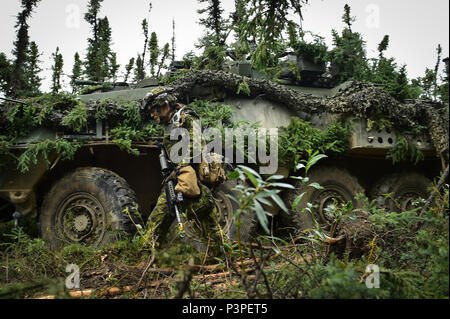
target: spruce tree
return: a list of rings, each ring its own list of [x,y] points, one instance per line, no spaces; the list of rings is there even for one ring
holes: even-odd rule
[[[336,30],[332,30],[332,34],[334,47],[328,54],[328,58],[338,72],[337,79],[341,82],[352,79],[357,80],[368,80],[370,70],[369,63],[366,56],[365,42],[360,33],[351,31],[352,22],[354,22],[355,18],[351,16],[350,8],[347,4],[345,7],[345,12],[342,18],[343,22],[348,26],[343,29],[341,36]]]
[[[12,71],[10,74],[9,87],[7,90],[8,95],[15,97],[17,96],[26,95],[26,92],[30,89],[29,84],[29,80],[26,73],[26,64],[28,59],[29,47],[29,39],[28,28],[29,30],[28,20],[31,16],[34,9],[40,0],[22,0],[21,3],[22,11],[17,16],[17,21],[15,27],[17,30],[17,39],[14,43],[13,56],[14,54],[14,61],[12,67]]]
[[[166,43],[163,48],[162,51],[161,60],[159,64],[158,65],[158,69],[156,75],[157,79],[158,78],[160,77],[160,73],[162,69],[167,68],[167,64],[166,66],[165,63],[166,60],[169,56],[170,52],[170,48],[169,43]]]
[[[172,53],[171,56],[171,60],[172,62],[175,61],[175,51],[176,47],[175,40],[175,21],[176,20],[172,19],[172,32],[171,45],[172,43],[171,49]]]
[[[112,34],[108,18],[106,17],[99,21],[99,30],[98,34],[99,44],[99,56],[100,66],[99,80],[103,81],[107,78],[111,78],[111,67],[112,61],[111,61],[113,57],[111,47],[111,34]]]
[[[379,57],[380,61],[383,57],[383,52],[386,51],[389,45],[389,35],[385,35],[383,38],[383,40],[379,43],[378,47]]]
[[[149,41],[148,34],[148,23],[146,19],[144,19],[141,24],[142,30],[143,30],[144,38],[144,47],[142,55],[142,59],[144,64],[145,64],[145,57],[147,49],[148,39]]]
[[[125,66],[125,71],[124,82],[127,82],[132,70],[134,66],[135,60],[136,59],[132,58],[128,61],[130,62]]]
[[[448,57],[442,60],[445,63],[444,74],[441,78],[442,83],[439,87],[439,97],[441,101],[448,104],[449,102],[449,59]]]
[[[52,72],[52,83],[51,87],[52,93],[58,93],[61,89],[62,88],[61,81],[61,77],[63,69],[63,59],[62,55],[59,51],[59,47],[57,47],[55,52],[52,55],[54,63],[51,68]]]
[[[101,8],[101,4],[104,0],[90,0],[88,4],[88,11],[84,17],[86,21],[90,24],[92,33],[92,38],[88,38],[88,46],[86,55],[85,66],[85,73],[89,80],[96,81],[100,81],[101,65],[101,57],[99,53],[100,48],[99,45],[98,32],[99,34],[99,23],[100,19],[98,18],[99,12]]]
[[[429,100],[433,100],[434,92],[433,92],[436,75],[433,69],[426,68],[424,77],[420,78],[420,85],[422,90],[422,94],[420,97],[423,99]]]
[[[88,39],[88,45],[85,63],[85,73],[88,79],[94,81],[105,81],[105,79],[111,77],[111,60],[113,57],[111,47],[111,30],[108,19],[107,17],[99,18],[99,14],[101,7],[102,0],[90,0],[88,4],[88,11],[85,15],[85,20],[91,25],[92,37]]]
[[[0,54],[0,93],[3,95],[7,95],[9,91],[10,87],[10,81],[12,69],[12,63],[2,51]]]
[[[235,11],[232,17],[233,21],[232,26],[234,32],[236,36],[236,42],[234,46],[236,49],[238,58],[250,53],[251,60],[254,67],[261,70],[277,67],[280,59],[285,54],[286,48],[284,37],[290,27],[294,26],[300,30],[300,26],[291,19],[292,14],[296,14],[301,18],[301,10],[303,5],[309,2],[306,0],[252,0],[248,2],[241,0],[235,1]]]
[[[434,73],[433,92],[433,99],[436,100],[437,100],[438,90],[438,83],[437,85],[439,69],[441,59],[442,49],[441,45],[439,43],[437,49],[436,47],[437,56],[437,60],[435,66]]]
[[[207,3],[207,7],[196,11],[201,15],[206,14],[206,17],[200,19],[199,23],[205,27],[205,34],[198,44],[196,46],[203,49],[203,54],[202,59],[207,62],[200,67],[210,69],[222,69],[226,54],[226,40],[227,36],[226,32],[228,27],[227,22],[223,17],[223,10],[221,6],[220,0],[199,0],[199,4]]]
[[[148,34],[149,30],[148,27],[149,23],[149,19],[144,19],[141,24],[144,36],[144,44],[142,56],[142,60],[144,65],[145,65],[145,59],[147,47],[149,39]],[[149,17],[152,10],[152,4],[150,1],[149,6],[149,12],[148,10]]]
[[[76,83],[77,80],[80,80],[82,73],[82,62],[78,53],[77,51],[74,56],[74,64],[72,70],[71,80],[70,82],[72,89],[72,93],[76,93],[78,89],[78,87]]]
[[[135,62],[136,66],[134,72],[134,81],[137,82],[144,79],[145,77],[145,72],[142,58],[141,57],[139,53],[138,55]]]
[[[351,27],[352,25],[356,20],[356,18],[351,16],[351,9],[349,5],[347,4],[345,4],[344,9],[344,13],[342,17],[342,21],[347,25],[347,28],[350,33],[352,33]]]
[[[155,74],[155,69],[158,63],[158,58],[160,54],[160,51],[158,45],[158,40],[156,32],[152,32],[149,43],[150,61],[150,72],[153,77]]]
[[[120,64],[117,63],[117,57],[116,53],[111,53],[111,58],[110,63],[111,63],[110,67],[110,71],[109,71],[111,79],[115,83],[117,79],[117,74],[120,67]]]
[[[26,76],[28,80],[28,89],[27,96],[36,96],[41,94],[40,90],[42,79],[39,75],[42,69],[39,64],[43,62],[38,59],[43,55],[39,51],[37,44],[33,40],[30,45],[28,56],[28,60],[26,64],[27,65]]]

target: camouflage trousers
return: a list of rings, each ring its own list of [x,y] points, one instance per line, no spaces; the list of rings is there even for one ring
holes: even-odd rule
[[[213,255],[217,255],[220,250],[220,245],[222,242],[222,232],[220,226],[218,213],[214,198],[210,189],[200,183],[201,194],[195,198],[184,198],[184,202],[178,205],[184,226],[184,231],[185,235],[190,242],[200,242]],[[163,241],[170,230],[169,229],[176,217],[169,213],[165,190],[163,190],[158,198],[156,205],[148,218],[147,224],[150,232],[157,236],[159,242]]]

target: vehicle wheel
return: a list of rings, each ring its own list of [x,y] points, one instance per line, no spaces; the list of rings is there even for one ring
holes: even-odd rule
[[[335,167],[324,166],[316,168],[310,171],[309,176],[309,183],[317,183],[325,189],[319,189],[308,187],[309,197],[306,193],[298,204],[295,211],[290,210],[288,214],[281,212],[285,224],[296,232],[303,231],[314,227],[313,219],[310,213],[306,212],[302,212],[302,209],[307,207],[308,202],[313,204],[312,212],[315,220],[320,224],[324,231],[330,231],[334,220],[334,216],[329,216],[325,209],[336,200],[338,204],[344,204],[350,201],[353,203],[353,209],[362,207],[362,202],[354,197],[359,193],[364,193],[364,189],[359,184],[356,178],[351,175],[347,170]],[[301,194],[306,191],[305,186],[299,181],[297,181],[295,190],[289,190],[286,194],[285,198],[289,208],[292,207],[294,200]]]
[[[218,212],[220,222],[220,226],[223,232],[224,239],[235,241],[238,239],[237,233],[238,229],[233,217],[237,209],[239,208],[237,203],[230,199],[227,195],[231,195],[237,198],[238,192],[233,188],[236,186],[236,182],[232,180],[228,180],[223,183],[215,187],[212,191],[215,200],[215,204]],[[250,241],[252,237],[256,234],[257,226],[255,213],[251,212],[250,213],[241,215],[240,232],[240,240],[243,242]],[[207,247],[198,232],[198,227],[192,227],[190,222],[185,220],[185,218],[181,215],[184,226],[185,237],[183,241],[194,246],[199,252],[205,252]],[[174,230],[176,229],[176,220],[172,223],[169,237],[172,241],[178,236]]]
[[[386,176],[382,178],[373,186],[369,196],[371,200],[375,199],[377,206],[386,208],[390,212],[401,212],[410,210],[414,208],[412,202],[420,197],[426,199],[427,195],[427,189],[431,184],[430,180],[421,174],[413,172],[402,172]],[[385,194],[392,194],[388,199]]]
[[[237,200],[239,193],[233,188],[237,185],[235,181],[228,180],[215,188],[214,195],[221,222],[221,227],[223,230],[224,234],[227,239],[235,241],[238,239],[237,232],[238,229],[233,217],[239,206],[236,202],[230,199],[227,195],[234,196]],[[250,240],[255,235],[257,228],[257,224],[256,217],[254,212],[250,212],[246,214],[241,214],[240,219],[240,239],[245,242]]]
[[[136,213],[138,207],[135,193],[123,178],[112,172],[101,168],[88,167],[77,169],[56,182],[44,199],[41,208],[39,225],[41,236],[54,249],[70,243],[80,243],[92,246],[98,246],[112,242],[124,235],[129,236],[134,234],[136,230],[134,223],[137,223]],[[128,208],[130,216],[123,212]]]

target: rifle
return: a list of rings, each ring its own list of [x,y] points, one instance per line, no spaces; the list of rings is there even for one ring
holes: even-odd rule
[[[176,217],[177,221],[177,228],[179,232],[180,237],[184,237],[183,232],[184,228],[179,211],[177,204],[183,202],[183,195],[181,192],[175,193],[175,187],[176,179],[173,177],[171,177],[173,171],[175,170],[172,163],[167,160],[166,152],[165,147],[161,145],[159,141],[155,141],[156,145],[160,148],[161,152],[159,156],[162,174],[164,178],[164,183],[167,203],[169,211],[171,215]]]

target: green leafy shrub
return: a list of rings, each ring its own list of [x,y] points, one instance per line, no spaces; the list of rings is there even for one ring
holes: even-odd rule
[[[77,105],[64,117],[61,124],[69,128],[75,132],[79,133],[86,130],[87,128],[87,108],[85,104],[80,101],[77,101]]]
[[[346,152],[348,148],[348,139],[350,132],[350,126],[347,122],[343,124],[338,122],[333,123],[324,131],[314,128],[310,123],[296,117],[292,117],[290,124],[286,128],[282,128],[279,138],[279,158],[281,163],[290,164],[292,169],[298,164],[302,158],[306,157],[308,150],[316,150],[323,154],[333,155],[342,154]]]
[[[415,144],[410,142],[409,140],[402,136],[399,136],[393,148],[387,153],[386,158],[392,160],[393,164],[408,160],[414,163],[414,164],[418,164],[419,162],[424,160],[424,154]]]

